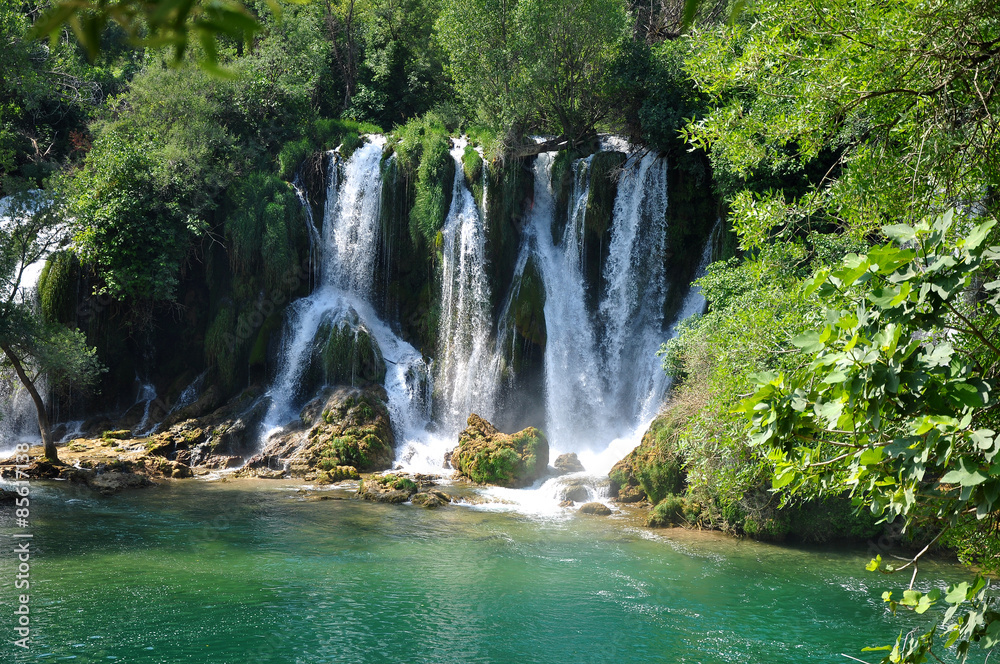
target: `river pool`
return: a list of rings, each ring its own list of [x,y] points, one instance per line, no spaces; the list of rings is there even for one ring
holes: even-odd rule
[[[863,548],[799,549],[676,530],[647,531],[626,515],[533,518],[516,513],[455,505],[431,511],[411,506],[363,503],[340,491],[302,492],[287,483],[185,481],[105,498],[67,485],[33,483],[30,531],[33,535],[30,600],[32,639],[29,651],[14,646],[15,556],[6,545],[1,560],[0,661],[271,663],[296,664],[383,662],[459,663],[588,662],[765,663],[850,662],[841,652],[873,662],[880,658],[860,648],[892,642],[900,629],[916,623],[888,615],[880,595],[906,581],[863,571],[870,554]],[[924,565],[922,582],[969,578],[961,568],[941,563]],[[5,536],[19,531],[6,505],[0,525]]]

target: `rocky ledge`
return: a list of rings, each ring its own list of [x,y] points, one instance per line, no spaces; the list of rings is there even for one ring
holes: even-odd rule
[[[416,505],[427,508],[434,508],[449,504],[452,500],[450,496],[436,488],[436,483],[433,478],[422,475],[392,474],[372,475],[364,478],[359,486],[357,496],[361,499],[375,502],[392,503],[403,503],[409,501]]]

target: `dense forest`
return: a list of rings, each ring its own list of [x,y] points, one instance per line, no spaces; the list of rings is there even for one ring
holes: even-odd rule
[[[440,261],[440,233],[452,197],[451,137],[468,136],[464,172],[476,195],[516,219],[536,154],[557,151],[554,182],[572,159],[593,154],[602,135],[615,134],[670,163],[668,232],[674,242],[705,240],[717,215],[723,226],[711,239],[713,261],[698,282],[708,304],[659,353],[674,386],[642,444],[610,472],[619,493],[650,501],[652,524],[684,523],[769,540],[873,539],[895,522],[904,563],[880,550],[870,569],[903,573],[886,601],[893,612],[946,608],[934,623],[887,646],[886,662],[920,662],[952,648],[959,655],[1000,642],[1000,613],[984,579],[920,593],[908,574],[928,550],[947,550],[988,576],[1000,566],[1000,478],[997,374],[1000,358],[1000,236],[996,227],[1000,178],[1000,6],[990,0],[854,1],[508,0],[274,0],[215,8],[215,3],[70,3],[0,0],[0,193],[12,205],[43,209],[27,223],[0,228],[0,343],[4,389],[45,376],[43,437],[57,456],[48,424],[101,404],[127,407],[137,372],[152,365],[174,394],[206,370],[219,406],[265,380],[269,353],[289,302],[308,293],[313,280],[299,191],[315,203],[325,186],[324,153],[337,147],[347,157],[370,134],[386,134],[401,200],[382,199],[403,221],[399,257],[382,307],[397,316],[407,339],[429,356],[439,333],[431,294]],[[526,365],[545,337],[533,320],[529,291],[515,321]],[[47,254],[35,308],[19,299],[24,266]],[[676,253],[671,268],[677,280],[695,278],[698,256]],[[499,234],[496,249],[513,271],[515,247]]]

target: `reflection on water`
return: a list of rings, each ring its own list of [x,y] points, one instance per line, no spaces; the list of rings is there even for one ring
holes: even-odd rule
[[[865,551],[805,551],[711,536],[637,528],[624,517],[585,517],[548,521],[452,506],[431,512],[413,507],[361,503],[338,491],[300,493],[284,484],[184,482],[110,498],[99,497],[62,485],[36,488],[32,525],[38,551],[32,565],[32,616],[36,640],[27,654],[3,638],[0,661],[56,660],[145,662],[294,663],[394,661],[425,662],[845,662],[840,652],[860,656],[861,647],[892,642],[903,623],[886,615],[879,595],[896,580],[864,573]],[[927,571],[925,579],[962,576],[957,568],[941,565]],[[0,576],[13,578],[13,556],[0,556]],[[14,589],[5,581],[0,598],[9,607]],[[0,530],[12,532],[9,510],[4,509]]]

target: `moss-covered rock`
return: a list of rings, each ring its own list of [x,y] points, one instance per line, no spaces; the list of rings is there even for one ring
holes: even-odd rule
[[[654,506],[650,513],[647,525],[651,527],[666,527],[680,525],[690,525],[696,523],[702,510],[700,504],[688,498],[670,493]]]
[[[358,321],[341,320],[334,322],[327,322],[320,326],[315,345],[315,358],[321,368],[324,382],[330,385],[338,384],[361,386],[384,383],[385,365],[380,348],[368,329]]]
[[[394,458],[394,437],[385,400],[385,392],[381,387],[373,386],[365,389],[345,387],[330,388],[308,403],[300,413],[300,424],[283,434],[272,438],[263,451],[247,462],[248,475],[259,469],[281,469],[288,466],[292,475],[317,480],[321,473],[338,473],[337,469],[349,466],[360,472],[384,470],[391,466]]]
[[[357,493],[358,498],[375,502],[392,503],[402,503],[408,501],[418,490],[418,485],[412,480],[406,477],[392,474],[385,475],[373,475],[362,480]]]
[[[451,457],[451,463],[460,474],[478,483],[514,487],[528,486],[544,473],[548,463],[549,450],[546,438],[537,428],[530,427],[513,434],[502,434],[491,424],[476,414],[470,414],[466,428],[460,436],[459,445]]]
[[[609,474],[611,481],[611,495],[621,502],[637,502],[647,499],[655,505],[669,495],[683,492],[686,476],[684,469],[684,460],[678,449],[679,432],[675,424],[665,417],[658,417],[651,424],[639,445],[612,468]]]
[[[558,474],[567,474],[581,472],[585,470],[576,453],[566,453],[558,456],[555,460],[553,466]]]
[[[360,480],[360,475],[354,466],[335,466],[322,470],[316,477],[316,482],[321,483],[334,483],[349,480]]]
[[[513,325],[517,333],[524,341],[537,347],[543,353],[546,343],[546,328],[544,315],[545,295],[544,283],[534,260],[529,259],[526,264],[517,287],[516,294],[512,302],[510,314],[513,318]],[[515,372],[519,367],[519,358],[514,358]]]
[[[413,505],[420,506],[429,509],[440,507],[448,504],[450,500],[440,492],[419,492],[412,496],[411,501]]]

